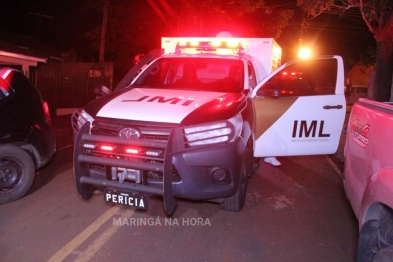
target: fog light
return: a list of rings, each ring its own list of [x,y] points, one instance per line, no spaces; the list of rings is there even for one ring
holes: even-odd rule
[[[230,183],[230,180],[229,171],[227,168],[223,167],[213,167],[210,172],[210,176],[215,184],[225,184]]]
[[[94,149],[96,146],[97,145],[91,144],[83,144],[83,147],[87,149]]]

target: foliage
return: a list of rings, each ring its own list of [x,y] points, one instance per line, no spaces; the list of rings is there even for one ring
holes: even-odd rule
[[[238,37],[278,37],[293,15],[293,11],[273,7],[266,5],[264,0],[173,0],[159,1],[155,0],[137,1],[109,0],[109,6],[105,53],[105,60],[114,62],[118,78],[129,69],[136,54],[145,53],[160,46],[161,37],[178,36],[215,36],[218,32],[227,31]],[[86,37],[90,39],[94,49],[99,52],[102,23],[97,28],[87,33]],[[103,9],[103,1],[85,0],[83,7],[86,12],[96,12]]]
[[[393,5],[393,1],[389,0],[320,0],[297,0],[297,3],[302,9],[307,11],[309,15],[316,16],[326,11],[329,11],[334,8],[339,10],[342,13],[351,8],[359,8],[363,19],[370,31],[374,34],[377,39],[388,33],[386,29],[390,27],[389,23],[392,23],[390,17],[391,19]]]
[[[366,25],[373,34],[376,40],[377,47],[376,58],[376,63],[375,80],[372,97],[368,98],[380,101],[393,101],[393,92],[391,92],[393,71],[393,18],[392,14],[393,10],[393,0],[306,0],[297,0],[297,4],[311,16],[316,16],[330,10],[334,9],[338,10],[342,13],[351,8],[358,8]]]
[[[177,7],[178,12],[174,14],[168,24],[170,28],[170,34],[178,36],[190,35],[207,36],[214,36],[221,31],[230,31],[234,36],[245,37],[271,37],[275,38],[279,37],[283,29],[288,23],[293,14],[293,10],[285,10],[266,5],[264,0],[234,0],[230,1],[224,0],[190,0]]]
[[[356,65],[361,65],[366,67],[375,66],[376,60],[376,49],[372,47],[368,47],[366,53],[362,54],[359,55],[359,59],[357,60],[350,59],[349,62],[349,64],[353,66]]]
[[[61,58],[61,61],[65,63],[80,62],[81,60],[78,56],[76,52],[73,50],[69,50],[60,54]]]

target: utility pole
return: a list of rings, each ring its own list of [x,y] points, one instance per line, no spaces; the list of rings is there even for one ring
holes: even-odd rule
[[[303,47],[303,39],[304,35],[305,19],[305,13],[306,12],[302,11],[302,19],[300,27],[299,42],[299,49],[300,51]]]
[[[43,18],[53,19],[56,17],[41,14],[30,12],[28,12],[28,14],[36,16],[40,19],[39,20],[37,32],[37,40],[40,41],[41,35],[42,19]]]
[[[105,60],[105,40],[106,36],[107,20],[108,12],[109,0],[104,0],[103,15],[103,19],[101,37],[100,51],[99,62],[100,64],[104,62]]]
[[[306,27],[305,13],[303,10],[302,17],[302,21],[300,27],[299,44],[298,55],[297,53],[298,58],[307,58],[311,56],[311,50],[303,45],[304,31],[305,25]]]

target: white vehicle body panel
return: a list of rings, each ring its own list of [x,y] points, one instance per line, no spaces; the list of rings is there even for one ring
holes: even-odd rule
[[[337,71],[334,94],[328,95],[317,95],[315,94],[302,96],[270,97],[262,97],[257,95],[259,89],[263,88],[264,84],[291,65],[292,63],[285,64],[262,81],[254,90],[252,95],[256,113],[255,148],[254,157],[273,156],[307,155],[320,154],[333,154],[337,149],[344,120],[346,111],[344,92],[344,71],[342,58],[337,56],[328,58],[320,58],[314,59],[335,59],[337,62]]]
[[[107,103],[98,113],[97,116],[102,117],[133,120],[158,122],[171,123],[179,123],[196,108],[219,97],[226,93],[212,92],[201,92],[195,91],[159,89],[147,88],[134,88]]]
[[[255,147],[256,149],[255,156],[283,156],[300,155],[321,154],[334,153],[337,149],[342,128],[342,124],[344,120],[344,115],[338,110],[323,110],[323,104],[332,105],[336,103],[338,98],[333,95],[320,97],[299,97],[285,113],[271,126],[266,131],[263,135],[256,140]],[[310,134],[307,135],[306,129],[311,129]],[[275,110],[274,104],[270,110]],[[316,110],[309,110],[313,108]]]

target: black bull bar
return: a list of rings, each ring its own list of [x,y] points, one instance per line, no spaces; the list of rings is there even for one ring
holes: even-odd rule
[[[169,216],[174,212],[177,202],[173,194],[172,181],[172,155],[182,147],[184,148],[183,137],[182,128],[174,128],[170,134],[167,142],[143,139],[127,139],[89,134],[90,126],[90,122],[86,122],[81,128],[78,133],[75,140],[73,161],[74,167],[74,174],[77,188],[79,193],[83,199],[90,199],[94,193],[95,187],[110,187],[118,189],[129,190],[133,192],[158,195],[163,196],[164,206],[166,212]],[[91,177],[89,170],[85,164],[95,164],[115,167],[119,167],[159,172],[163,172],[163,184],[162,188],[134,183],[119,183],[119,181]],[[163,156],[159,158],[160,162],[150,163],[140,162],[136,156],[134,161],[124,160],[112,158],[107,158],[96,156],[86,154],[87,150],[81,145],[85,143],[108,143],[125,146],[135,146],[143,148],[152,148],[164,150]]]

